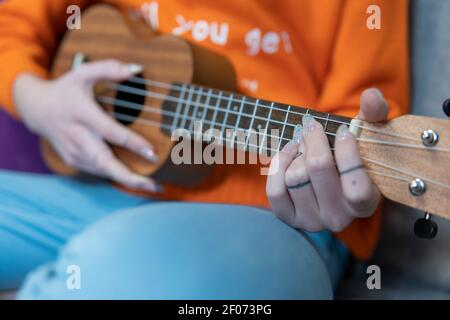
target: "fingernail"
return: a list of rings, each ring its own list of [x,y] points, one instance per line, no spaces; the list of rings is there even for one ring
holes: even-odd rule
[[[294,131],[292,141],[293,142],[297,144],[299,144],[303,139],[303,129],[302,125],[298,124],[297,124],[294,129]]]
[[[134,174],[132,178],[134,183],[132,188],[155,193],[159,193],[164,191],[164,188],[159,184],[153,180],[145,176],[137,175],[139,174]]]
[[[143,189],[149,192],[156,193],[163,193],[164,191],[164,187],[161,185],[157,183],[151,182],[149,182],[143,185],[142,186]]]
[[[348,135],[349,134],[349,130],[347,125],[343,124],[344,125],[339,126],[338,131],[337,129],[336,136],[337,140],[341,140],[345,139]]]
[[[140,152],[140,155],[144,158],[151,163],[156,163],[158,160],[158,158],[156,154],[153,150],[146,147],[143,147]]]
[[[163,186],[157,183],[155,183],[153,189],[154,191],[153,192],[159,193],[163,193],[165,190]]]
[[[374,87],[370,89],[372,92],[382,99],[384,99],[384,96],[382,92],[377,88]]]
[[[128,72],[132,74],[138,74],[142,72],[143,70],[143,66],[138,64],[128,64],[127,67]]]
[[[315,122],[314,118],[310,115],[305,115],[302,117],[303,131],[306,134],[310,132],[314,129],[315,123]]]

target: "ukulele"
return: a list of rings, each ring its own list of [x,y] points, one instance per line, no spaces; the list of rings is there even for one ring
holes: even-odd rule
[[[121,83],[99,83],[95,89],[95,96],[100,105],[117,120],[155,144],[158,160],[154,163],[150,163],[139,156],[117,146],[111,146],[116,156],[132,170],[143,175],[154,175],[158,180],[184,184],[194,184],[206,177],[211,166],[187,165],[174,165],[171,160],[171,151],[177,142],[171,139],[171,131],[181,128],[193,134],[192,143],[204,143],[195,139],[194,128],[195,121],[202,121],[204,131],[211,128],[218,129],[225,142],[228,138],[224,129],[263,130],[266,134],[265,138],[253,144],[246,141],[240,144],[232,142],[226,146],[242,151],[278,151],[292,138],[304,115],[309,114],[322,124],[332,147],[337,129],[341,124],[347,124],[358,141],[361,155],[368,173],[383,195],[392,200],[446,218],[450,220],[450,122],[444,119],[407,115],[382,123],[372,124],[363,121],[245,96],[236,93],[235,74],[231,63],[222,56],[177,37],[155,35],[141,19],[127,13],[122,13],[107,5],[96,5],[83,12],[81,29],[70,31],[66,33],[53,61],[52,76],[57,77],[84,62],[111,58],[130,63],[140,63],[144,68],[142,73]],[[52,170],[63,174],[73,174],[77,171],[67,166],[45,140],[41,142],[43,158]],[[270,129],[278,129],[280,133],[279,143],[268,143]]]

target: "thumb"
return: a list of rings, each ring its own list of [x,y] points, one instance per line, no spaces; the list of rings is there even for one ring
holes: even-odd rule
[[[387,120],[388,110],[388,105],[381,91],[375,88],[366,89],[362,94],[360,101],[360,111],[358,117],[358,119],[369,122],[378,122]]]
[[[81,65],[76,71],[83,79],[92,81],[97,82],[103,80],[115,80],[117,81],[126,79],[131,77],[142,72],[143,68],[140,64],[127,64],[120,62],[116,60],[102,60],[102,61],[86,63]]]

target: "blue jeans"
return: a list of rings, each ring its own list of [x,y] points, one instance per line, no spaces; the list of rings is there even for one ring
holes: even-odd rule
[[[285,299],[332,298],[333,288],[339,280],[349,256],[347,249],[328,232],[306,234],[290,228],[269,212],[252,207],[211,204],[162,202],[121,193],[102,180],[84,180],[56,176],[0,171],[0,290],[13,289],[23,285],[18,298],[33,299],[88,299],[92,298],[119,299]],[[76,277],[76,286],[67,284]]]

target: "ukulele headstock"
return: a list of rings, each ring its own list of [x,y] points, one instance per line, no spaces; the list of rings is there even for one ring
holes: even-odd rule
[[[411,115],[406,115],[384,123],[376,124],[362,123],[359,139],[360,151],[370,176],[377,185],[384,196],[392,200],[445,218],[450,219],[450,124],[449,120]]]

